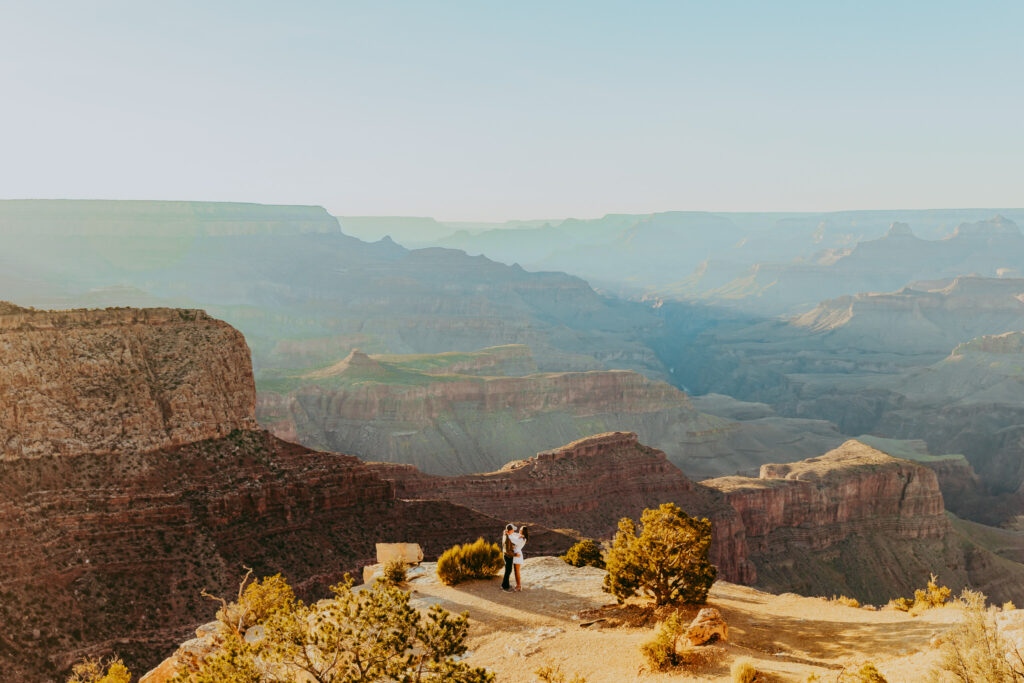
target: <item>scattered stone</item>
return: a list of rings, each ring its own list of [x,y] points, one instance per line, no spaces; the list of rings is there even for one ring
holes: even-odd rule
[[[702,608],[682,636],[677,641],[675,648],[679,649],[683,646],[699,646],[717,640],[726,641],[728,629],[726,623],[717,609],[713,608]]]

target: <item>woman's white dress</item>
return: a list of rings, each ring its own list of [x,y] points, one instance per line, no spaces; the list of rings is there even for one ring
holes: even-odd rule
[[[513,561],[515,565],[519,565],[523,564],[523,554],[522,550],[527,541],[518,533],[514,533],[509,536],[514,548],[514,557]]]

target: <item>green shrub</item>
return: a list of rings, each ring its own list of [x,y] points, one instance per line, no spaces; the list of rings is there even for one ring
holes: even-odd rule
[[[382,578],[385,582],[392,585],[396,585],[404,583],[407,579],[407,566],[405,562],[399,559],[388,561],[383,567]]]
[[[675,640],[685,631],[687,624],[678,611],[672,615],[660,625],[653,639],[641,644],[641,652],[651,669],[655,671],[666,671],[684,664],[685,654],[681,656],[675,650]]]
[[[578,542],[567,551],[561,558],[567,563],[576,567],[591,566],[603,569],[605,564],[602,554],[601,548],[598,543],[591,539],[585,539]]]
[[[441,555],[437,564],[437,574],[441,581],[447,585],[451,586],[467,580],[491,578],[504,567],[504,560],[498,544],[488,543],[482,538],[478,538],[474,543],[454,546]]]
[[[604,590],[614,595],[620,603],[632,596],[639,594],[651,598],[658,606],[685,603],[704,603],[718,571],[708,560],[713,528],[709,520],[690,517],[673,503],[664,503],[657,509],[647,509],[642,513],[639,535],[636,523],[628,518],[623,518],[606,561],[608,573],[604,582]]]
[[[755,683],[758,678],[758,673],[756,669],[749,660],[737,660],[731,668],[731,677],[733,683]]]

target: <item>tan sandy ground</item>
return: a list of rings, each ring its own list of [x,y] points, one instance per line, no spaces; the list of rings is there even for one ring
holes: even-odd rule
[[[729,666],[738,658],[749,658],[759,670],[772,673],[776,681],[804,681],[810,673],[817,673],[823,681],[834,681],[841,669],[872,661],[891,683],[921,681],[937,657],[928,640],[949,628],[960,612],[955,608],[933,609],[915,618],[900,612],[859,609],[790,594],[774,595],[719,581],[712,589],[708,604],[720,610],[728,624],[730,637],[720,661],[698,671],[648,672],[638,648],[653,635],[653,627],[609,626],[609,619],[583,626],[603,616],[613,617],[624,613],[600,587],[605,572],[591,568],[574,568],[553,557],[528,558],[522,568],[524,590],[518,594],[501,592],[498,580],[474,581],[447,588],[437,580],[434,563],[424,563],[409,584],[416,606],[424,607],[435,602],[453,612],[469,611],[471,622],[467,662],[495,671],[500,683],[525,683],[537,680],[533,672],[545,664],[560,664],[565,672],[583,674],[589,683],[626,683],[634,681],[729,681]]]

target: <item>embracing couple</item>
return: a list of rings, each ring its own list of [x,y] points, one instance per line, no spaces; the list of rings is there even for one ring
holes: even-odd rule
[[[523,547],[527,542],[529,533],[527,526],[522,526],[517,530],[513,524],[507,524],[503,534],[501,546],[505,564],[503,581],[501,586],[503,591],[522,591],[520,568],[523,562]],[[514,568],[516,583],[515,589],[510,588],[510,576]]]

